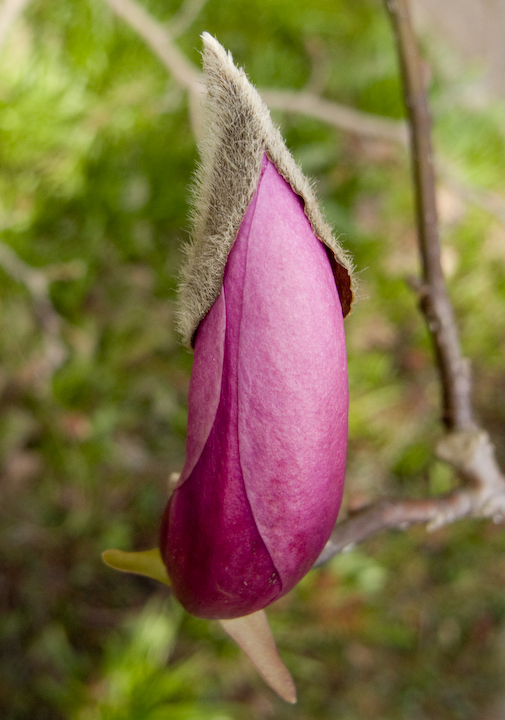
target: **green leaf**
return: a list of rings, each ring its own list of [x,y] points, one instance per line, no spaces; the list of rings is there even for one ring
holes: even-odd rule
[[[102,559],[106,565],[120,571],[138,574],[157,580],[162,583],[167,585],[171,584],[164,564],[161,555],[159,548],[154,548],[150,550],[137,552],[128,552],[115,549],[111,549],[105,550],[102,554]]]

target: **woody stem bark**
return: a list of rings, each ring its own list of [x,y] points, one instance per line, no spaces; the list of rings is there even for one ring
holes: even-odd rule
[[[404,96],[409,123],[419,247],[421,256],[423,281],[418,288],[421,308],[434,344],[442,391],[442,419],[448,430],[466,430],[474,427],[471,397],[471,384],[469,362],[463,358],[453,311],[442,272],[436,201],[434,160],[431,133],[431,123],[426,90],[426,75],[419,53],[409,14],[408,0],[387,0],[386,5],[392,24],[397,46],[403,83]]]

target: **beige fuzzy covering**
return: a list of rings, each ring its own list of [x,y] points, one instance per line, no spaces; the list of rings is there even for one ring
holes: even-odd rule
[[[192,242],[186,246],[186,259],[181,274],[178,317],[180,331],[186,345],[190,345],[200,322],[208,312],[220,292],[226,261],[248,206],[256,189],[260,174],[262,157],[265,152],[292,188],[304,201],[305,211],[315,234],[330,250],[329,254],[344,314],[348,314],[353,299],[352,262],[333,236],[331,229],[324,219],[310,184],[293,159],[259,94],[248,80],[243,70],[236,67],[230,54],[208,33],[203,33],[204,52],[203,59],[207,92],[205,107],[206,126],[204,139],[200,147],[201,162],[195,183]]]

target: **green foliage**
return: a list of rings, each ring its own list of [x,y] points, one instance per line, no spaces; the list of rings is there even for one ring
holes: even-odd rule
[[[242,707],[223,703],[207,704],[198,700],[209,684],[204,658],[187,658],[166,666],[174,647],[182,610],[174,605],[155,598],[146,604],[142,611],[125,624],[124,630],[111,636],[105,649],[104,665],[100,678],[100,686],[89,693],[91,697],[75,711],[70,714],[71,720],[161,720],[166,717],[175,720],[234,720],[248,712]]]
[[[144,42],[99,0],[34,1],[10,31],[0,57],[0,240],[48,281],[49,297],[33,296],[15,274],[0,266],[0,460],[2,479],[0,622],[1,665],[0,714],[6,720],[213,719],[258,717],[364,720],[437,717],[474,720],[503,685],[504,537],[499,527],[469,522],[433,533],[383,534],[307,576],[295,591],[271,608],[270,615],[279,646],[299,686],[300,706],[290,708],[273,698],[248,662],[214,624],[203,623],[156,599],[141,609],[156,588],[146,579],[115,574],[100,564],[100,552],[111,545],[130,551],[156,546],[168,475],[182,468],[191,354],[180,347],[174,329],[174,303],[181,239],[187,238],[188,187],[197,157],[185,95]],[[348,491],[350,502],[366,502],[381,494],[437,495],[453,487],[454,477],[431,453],[439,434],[438,389],[429,340],[405,277],[419,273],[407,152],[384,141],[363,140],[310,118],[275,112],[275,117],[303,170],[314,177],[329,219],[354,255],[361,284],[360,299],[347,323],[351,401]],[[463,69],[456,89],[441,57],[432,63],[432,98],[436,146],[443,168],[439,197],[444,261],[466,352],[472,358],[477,408],[505,461],[505,376],[503,371],[505,312],[503,201],[505,161],[502,103],[468,106]],[[176,42],[189,59],[198,65],[201,31],[214,32],[259,87],[309,89],[365,111],[397,118],[402,114],[400,83],[389,25],[380,2],[256,0],[249,3],[208,1]],[[144,4],[161,22],[171,23],[181,2],[146,0]],[[50,364],[56,350],[50,321],[56,317],[61,363]]]

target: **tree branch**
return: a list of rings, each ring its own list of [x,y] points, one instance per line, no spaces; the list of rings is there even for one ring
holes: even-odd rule
[[[283,91],[260,90],[261,95],[270,108],[290,112],[297,112],[314,117],[345,131],[396,142],[405,145],[407,141],[407,128],[403,122],[370,114],[321,98],[314,94]],[[192,64],[174,44],[173,38],[167,28],[158,21],[134,0],[105,0],[114,12],[132,27],[143,39],[181,86],[190,93],[192,124],[198,138],[201,131],[201,116],[198,111],[205,92],[200,71]]]
[[[505,478],[496,461],[494,448],[487,433],[478,427],[473,416],[469,367],[461,352],[457,329],[441,266],[430,119],[423,70],[409,16],[407,0],[385,0],[396,37],[402,74],[405,100],[409,119],[417,216],[418,238],[423,270],[423,283],[419,284],[420,305],[433,341],[442,389],[443,421],[449,433],[439,442],[436,455],[453,467],[462,482],[462,487],[443,497],[409,500],[400,499],[382,500],[353,514],[336,525],[330,538],[315,565],[319,566],[334,555],[384,529],[405,529],[414,524],[427,524],[430,530],[465,517],[492,517],[495,522],[505,522]]]
[[[201,80],[202,75],[174,44],[167,29],[150,15],[144,8],[133,0],[106,0],[109,7],[138,33],[158,57],[177,82],[189,92],[190,113],[192,128],[195,135],[200,138],[202,125],[201,103],[205,90]]]
[[[441,380],[442,396],[442,419],[449,430],[463,430],[474,426],[471,397],[470,367],[462,356],[457,329],[451,304],[447,293],[441,264],[436,202],[434,160],[431,138],[431,122],[425,85],[425,72],[418,52],[416,40],[409,17],[408,0],[386,0],[387,7],[396,39],[404,89],[404,97],[411,129],[411,146],[416,206],[419,247],[421,255],[424,285],[420,289],[420,303],[433,340]]]
[[[451,432],[441,440],[437,448],[437,456],[451,465],[465,483],[465,487],[460,488],[445,496],[419,499],[384,499],[351,514],[345,519],[337,523],[326,545],[314,566],[318,567],[335,555],[351,548],[382,530],[391,529],[405,530],[415,524],[427,524],[427,530],[431,531],[466,517],[493,518],[495,523],[505,522],[505,479],[495,459],[494,448],[486,431],[467,430],[459,432]]]
[[[44,354],[37,373],[40,386],[45,389],[46,383],[66,360],[68,353],[61,336],[62,326],[62,318],[55,309],[51,300],[49,289],[50,283],[56,280],[65,280],[74,279],[82,276],[84,268],[83,264],[79,262],[73,262],[37,269],[25,263],[9,246],[0,242],[0,266],[6,274],[26,287],[32,299],[35,316],[41,328],[44,344]]]
[[[395,142],[406,145],[408,141],[408,131],[405,123],[376,115],[365,113],[345,105],[330,101],[311,93],[284,91],[261,90],[260,92],[267,105],[272,109],[299,113],[313,117],[348,132]]]
[[[184,33],[193,23],[207,2],[209,0],[184,0],[178,10],[169,23],[169,32],[172,38],[175,39]]]
[[[489,495],[481,488],[474,490],[459,490],[440,498],[428,498],[408,500],[392,499],[381,500],[374,504],[348,516],[345,520],[337,524],[323,551],[313,567],[319,567],[335,555],[349,550],[359,543],[383,530],[390,529],[405,530],[416,524],[427,524],[428,531],[433,531],[445,525],[467,517],[492,517],[496,523],[503,523],[505,515],[505,487],[499,494]]]

